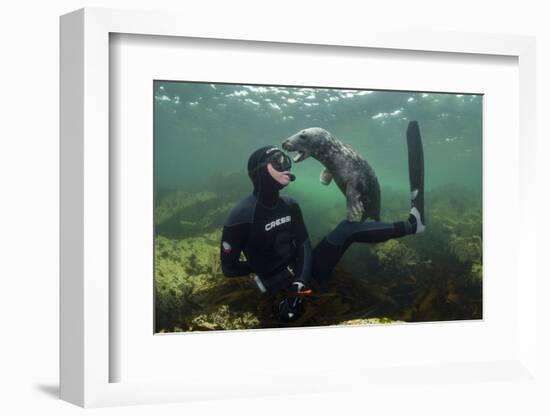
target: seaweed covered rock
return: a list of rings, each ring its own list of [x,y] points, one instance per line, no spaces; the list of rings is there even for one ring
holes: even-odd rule
[[[160,332],[169,332],[203,330],[219,330],[263,328],[272,328],[285,326],[277,320],[277,306],[282,294],[270,296],[262,295],[249,277],[227,278],[220,273],[218,242],[221,234],[217,231],[200,237],[195,237],[183,240],[171,240],[161,236],[157,237],[156,242],[155,294],[156,298],[156,329]],[[380,288],[350,274],[338,268],[335,277],[324,291],[316,293],[306,300],[306,314],[299,320],[292,326],[307,326],[340,325],[349,321],[371,317],[377,306],[391,301]]]
[[[180,190],[176,190],[171,192],[163,192],[155,207],[155,224],[158,225],[163,223],[168,220],[176,214],[181,212],[190,207],[216,198],[216,193],[205,191],[191,192]]]
[[[194,314],[196,310],[201,308],[197,301],[197,293],[215,286],[220,273],[220,266],[219,253],[217,247],[220,236],[220,231],[216,231],[204,236],[182,240],[172,240],[159,235],[155,240],[155,274],[156,326],[159,330],[179,326],[179,322]]]
[[[427,218],[428,230],[420,235],[413,235],[383,243],[368,245],[354,244],[349,250],[342,262],[341,266],[368,281],[370,286],[378,288],[378,292],[387,298],[383,312],[387,316],[396,320],[413,321],[430,321],[472,319],[479,319],[482,315],[482,241],[481,200],[479,195],[459,186],[449,185],[428,192],[426,196]],[[387,200],[383,203],[388,212],[400,212],[401,208],[395,209],[394,205],[401,206],[401,200]]]
[[[156,233],[165,237],[181,239],[210,232],[221,227],[234,204],[218,194],[207,191],[193,192],[181,191],[177,191],[168,194],[162,198],[157,204],[155,211],[155,219]]]
[[[384,275],[390,275],[396,277],[408,276],[419,261],[419,257],[415,250],[411,248],[406,244],[399,240],[393,239],[395,240],[389,240],[383,243],[377,244],[372,247],[371,252],[375,257],[377,262],[377,269],[383,271]]]
[[[445,247],[447,251],[448,262],[456,262],[461,265],[456,268],[463,268],[465,277],[475,284],[481,284],[482,272],[482,225],[480,197],[462,188],[456,186],[443,189],[436,191],[430,200],[433,205],[431,214],[434,222],[438,225],[439,238],[446,241]]]
[[[207,314],[201,314],[193,318],[188,330],[235,330],[259,328],[260,324],[259,320],[252,312],[246,312],[240,313],[231,310],[228,305],[221,305],[214,311]]]
[[[366,319],[355,319],[347,321],[342,322],[341,325],[370,325],[389,324],[404,323],[404,321],[394,320],[393,320],[389,318],[370,318]]]
[[[306,299],[306,314],[292,326],[309,326],[373,324],[401,321],[414,322],[481,318],[482,244],[480,197],[459,187],[449,186],[427,193],[428,228],[425,233],[377,244],[352,244],[325,288]],[[234,203],[214,193],[205,192],[190,196],[181,191],[178,195],[163,195],[164,210],[157,215],[157,230],[162,231],[174,221],[178,224],[177,231],[156,233],[155,248],[156,329],[165,332],[183,331],[282,327],[277,318],[277,306],[281,296],[262,296],[250,277],[227,278],[221,273],[219,247],[222,224]],[[401,212],[402,201],[385,201],[386,212]],[[319,227],[330,227],[325,220]],[[335,214],[327,218],[336,222]]]

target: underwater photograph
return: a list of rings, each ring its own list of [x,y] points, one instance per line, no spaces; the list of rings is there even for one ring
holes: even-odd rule
[[[154,311],[155,333],[474,320],[482,319],[482,204],[483,94],[423,92],[190,82],[159,80],[153,82],[154,137]]]

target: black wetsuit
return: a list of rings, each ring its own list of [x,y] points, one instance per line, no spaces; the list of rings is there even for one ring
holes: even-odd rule
[[[311,261],[311,249],[307,232],[299,205],[291,197],[279,196],[279,191],[283,186],[276,182],[267,171],[267,167],[263,166],[252,174],[255,192],[242,200],[233,208],[223,230],[221,248],[221,264],[224,275],[229,277],[246,275],[250,273],[256,273],[269,291],[275,291],[285,288],[291,281],[301,281],[306,283],[309,277]],[[246,255],[246,261],[240,260],[241,251]]]
[[[254,193],[240,201],[233,209],[223,229],[221,248],[221,264],[224,275],[230,277],[256,273],[268,291],[277,291],[286,287],[294,281],[299,281],[308,286],[315,282],[320,284],[327,280],[341,257],[352,242],[376,243],[403,236],[414,232],[414,225],[407,221],[391,223],[371,222],[360,223],[344,220],[336,228],[320,241],[311,254],[310,244],[300,208],[296,201],[286,196],[279,196],[279,191],[282,187],[269,174],[264,166],[251,175],[254,185]],[[240,260],[241,251],[246,255],[246,261]]]
[[[229,218],[224,227],[222,239],[221,262],[223,272],[227,277],[245,275],[253,272],[257,274],[265,285],[272,290],[282,289],[288,284],[288,280],[292,278],[306,282],[309,274],[308,267],[310,263],[311,250],[309,245],[308,234],[302,218],[301,211],[296,201],[288,197],[279,197],[273,205],[266,205],[260,201],[257,195],[252,194],[238,203],[231,213]],[[241,251],[245,254],[247,261],[239,261]]]

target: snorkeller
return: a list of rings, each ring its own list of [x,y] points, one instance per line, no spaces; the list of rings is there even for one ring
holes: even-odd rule
[[[260,292],[273,294],[283,292],[285,296],[278,306],[279,320],[285,323],[294,321],[304,314],[304,297],[310,295],[313,288],[322,287],[349,246],[354,242],[375,243],[422,232],[425,228],[424,209],[423,155],[420,133],[417,122],[411,122],[407,131],[411,196],[411,209],[407,220],[390,223],[375,221],[359,222],[343,220],[312,249],[299,205],[294,199],[280,194],[280,190],[297,178],[290,172],[292,165],[291,159],[276,146],[265,146],[252,153],[248,161],[248,174],[253,184],[253,192],[234,207],[224,225],[220,247],[222,273],[228,277],[244,276],[252,274]],[[241,261],[241,252],[246,257]]]
[[[233,209],[223,229],[221,248],[221,264],[224,275],[230,277],[247,275],[255,272],[256,281],[261,291],[274,293],[287,288],[295,282],[295,287],[305,286],[308,281],[311,263],[311,246],[300,208],[296,201],[289,197],[280,195],[279,191],[296,178],[290,173],[291,163],[289,157],[275,146],[266,146],[255,151],[250,157],[248,163],[248,173],[254,187],[253,193],[239,202]],[[245,254],[247,261],[240,260],[241,251]]]

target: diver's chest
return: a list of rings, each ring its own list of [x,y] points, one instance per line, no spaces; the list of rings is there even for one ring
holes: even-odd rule
[[[289,214],[274,218],[268,219],[263,226],[264,232],[269,233],[271,231],[276,229],[279,230],[290,228],[290,225],[292,221],[292,216]]]
[[[269,238],[274,234],[291,229],[292,229],[294,219],[290,209],[285,207],[284,209],[280,209],[273,211],[266,210],[262,212],[256,220],[256,227],[259,235],[263,238]]]

